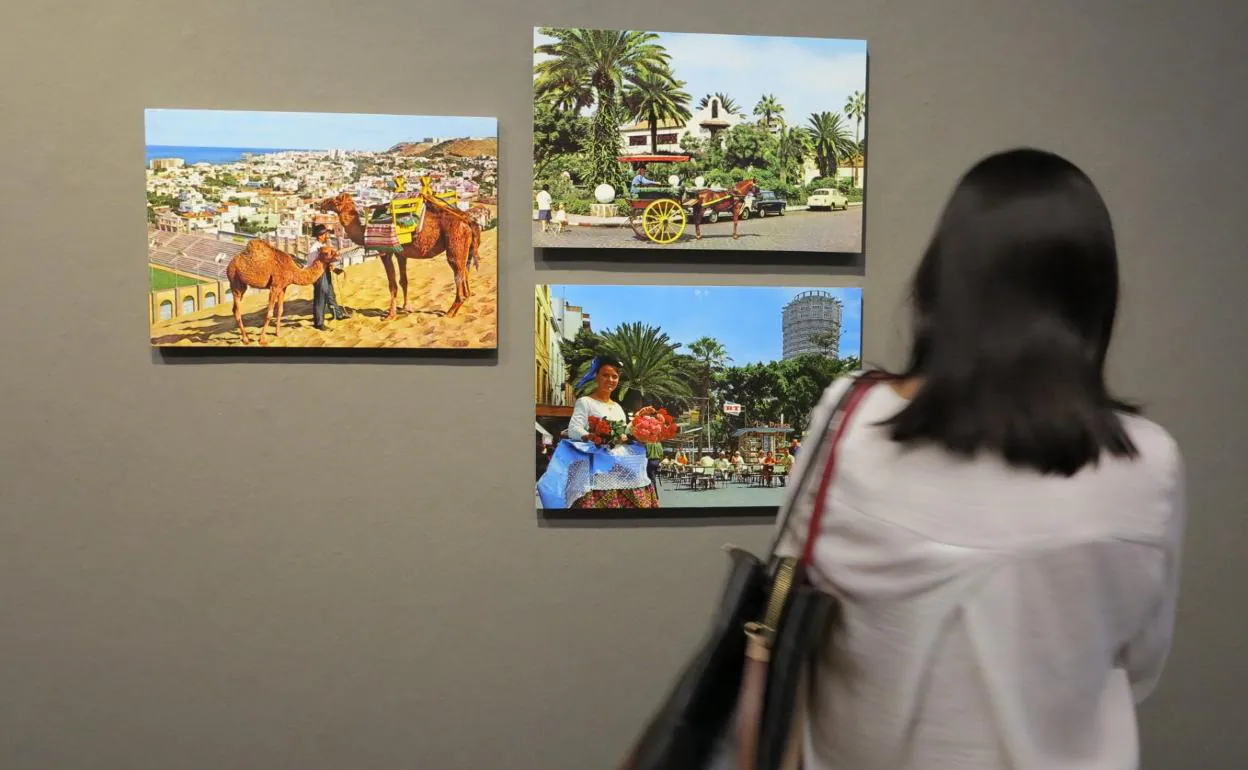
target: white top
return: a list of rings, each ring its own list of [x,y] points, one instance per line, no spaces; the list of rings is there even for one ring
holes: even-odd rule
[[[305,261],[306,265],[311,265],[318,257],[320,250],[328,244],[315,240],[314,239],[305,257]]]
[[[551,208],[552,200],[552,196],[548,191],[542,190],[537,193],[536,198],[537,206],[539,210],[548,210]]]
[[[627,422],[626,415],[621,405],[613,401],[608,404],[591,397],[587,396],[576,399],[567,432],[568,437],[574,441],[581,441],[588,432],[588,424],[590,416],[620,422]]]
[[[554,221],[559,222],[567,222],[567,213],[565,209],[558,209],[553,214]]]
[[[1140,417],[1122,418],[1141,455],[1135,460],[1107,456],[1068,479],[1012,468],[993,456],[966,461],[936,447],[904,449],[875,424],[906,404],[888,384],[878,384],[864,399],[845,434],[815,554],[811,581],[843,600],[844,622],[818,663],[806,741],[806,770],[1133,770],[1139,766],[1135,707],[1155,686],[1170,646],[1178,582],[1178,562],[1185,516],[1183,467],[1178,448],[1164,429]],[[796,555],[808,527],[816,483],[804,487],[783,552]],[[811,417],[812,430],[820,431],[846,383],[832,385]],[[822,469],[825,454],[809,441],[794,470],[795,479],[812,457]]]

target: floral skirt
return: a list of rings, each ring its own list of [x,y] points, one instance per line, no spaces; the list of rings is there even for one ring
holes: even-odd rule
[[[574,502],[571,507],[575,509],[622,509],[645,508],[659,508],[659,502],[656,490],[653,485],[639,488],[618,490],[592,490]]]

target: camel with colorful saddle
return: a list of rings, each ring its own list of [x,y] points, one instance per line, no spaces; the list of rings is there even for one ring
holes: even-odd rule
[[[355,243],[379,252],[389,281],[390,302],[387,320],[397,318],[397,292],[401,285],[403,292],[403,312],[414,312],[408,296],[407,259],[430,259],[445,252],[454,276],[457,298],[444,315],[453,317],[471,294],[469,283],[469,267],[479,267],[480,227],[474,219],[457,207],[458,197],[454,191],[434,193],[430,177],[421,177],[421,189],[414,195],[408,195],[404,178],[398,177],[396,181],[396,197],[388,203],[372,208],[367,223],[350,194],[345,192],[321,202],[318,210],[337,214],[348,237]],[[399,256],[397,281],[394,256]]]

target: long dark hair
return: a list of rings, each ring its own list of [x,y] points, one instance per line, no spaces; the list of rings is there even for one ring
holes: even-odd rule
[[[1120,457],[1137,453],[1117,413],[1137,410],[1109,395],[1103,372],[1116,312],[1119,281],[1114,233],[1108,210],[1091,180],[1075,165],[1054,153],[1022,148],[991,156],[974,165],[955,188],[913,280],[914,331],[910,361],[901,376],[917,378],[922,384],[908,405],[886,422],[894,440],[909,444],[932,442],[964,456],[986,449],[1002,455],[1009,464],[1055,474],[1072,475],[1106,451]]]

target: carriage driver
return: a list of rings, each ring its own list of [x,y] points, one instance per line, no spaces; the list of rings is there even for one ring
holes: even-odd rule
[[[662,184],[646,177],[647,166],[641,164],[638,168],[637,173],[630,182],[630,191],[632,196],[636,197],[641,187],[646,186],[653,186]]]

